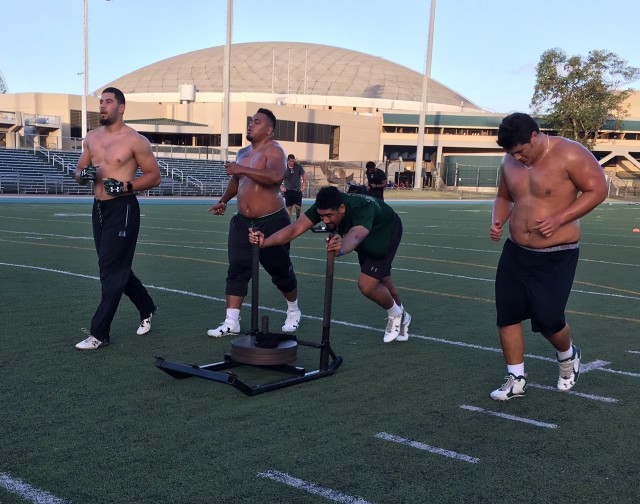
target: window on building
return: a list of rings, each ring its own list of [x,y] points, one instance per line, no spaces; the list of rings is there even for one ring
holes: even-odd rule
[[[70,133],[71,137],[80,138],[82,137],[82,110],[75,110],[71,109],[70,112]],[[87,129],[90,130],[98,128],[100,125],[100,116],[98,112],[87,111]]]
[[[298,122],[297,135],[297,142],[331,145],[331,133],[332,125]]]

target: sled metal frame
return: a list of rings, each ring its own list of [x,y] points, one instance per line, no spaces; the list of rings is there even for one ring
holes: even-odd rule
[[[308,371],[302,367],[287,364],[265,366],[235,362],[229,354],[225,354],[223,361],[204,365],[182,364],[168,361],[161,357],[156,356],[155,366],[176,379],[182,379],[195,376],[215,382],[229,384],[247,395],[252,396],[326,377],[334,373],[343,362],[342,357],[335,354],[330,343],[330,327],[335,253],[327,252],[324,301],[322,339],[319,343],[301,340],[293,337],[299,346],[304,346],[319,349],[320,353],[319,365],[318,369]],[[225,371],[240,366],[249,366],[267,369],[293,375],[287,378],[270,382],[263,384],[251,385],[242,380],[234,373]],[[258,307],[257,297],[258,291],[258,277],[259,249],[256,244],[253,250],[252,311],[252,333],[257,333]]]

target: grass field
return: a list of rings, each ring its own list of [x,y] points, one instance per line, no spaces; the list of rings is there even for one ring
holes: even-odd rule
[[[332,346],[345,362],[332,376],[250,398],[229,385],[195,378],[177,380],[154,367],[154,355],[185,363],[204,364],[219,361],[230,349],[230,338],[208,338],[205,331],[223,321],[228,216],[214,217],[207,213],[208,204],[142,204],[142,226],[134,268],[160,307],[151,334],[136,336],[137,312],[125,297],[113,322],[110,347],[92,353],[74,350],[97,305],[100,287],[90,222],[90,204],[0,203],[0,503],[34,502],[51,504],[154,503],[362,503],[639,503],[640,359],[640,253],[640,205],[606,203],[584,218],[580,260],[567,317],[583,354],[584,372],[572,393],[556,393],[557,367],[550,344],[527,328],[527,370],[531,385],[525,398],[503,403],[492,402],[487,394],[502,383],[505,369],[498,342],[493,301],[493,280],[501,246],[488,238],[491,204],[468,202],[422,204],[394,202],[404,222],[404,238],[394,265],[394,277],[413,320],[408,343],[382,343],[385,313],[359,294],[355,281],[359,267],[353,254],[336,260],[331,331]],[[325,255],[322,235],[307,233],[292,244],[292,257],[298,276],[303,321],[297,335],[304,340],[321,340]],[[261,275],[260,309],[279,331],[286,304],[265,275]],[[271,371],[242,366],[236,373],[253,384],[280,377]],[[318,366],[318,350],[300,347],[297,364],[313,369]],[[243,309],[243,329],[250,327],[250,307]]]

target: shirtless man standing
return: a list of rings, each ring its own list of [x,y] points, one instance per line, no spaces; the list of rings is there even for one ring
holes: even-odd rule
[[[161,177],[157,161],[146,138],[124,124],[125,98],[120,90],[110,87],[104,90],[100,98],[100,127],[87,133],[83,146],[83,150],[74,173],[77,182],[85,186],[91,180],[94,184],[94,202],[92,212],[93,235],[98,257],[102,294],[101,301],[91,321],[90,335],[75,346],[80,350],[93,350],[106,346],[110,340],[110,327],[123,293],[129,297],[139,311],[141,321],[137,334],[146,334],[151,328],[151,319],[156,307],[146,289],[131,269],[140,225],[140,209],[135,193],[160,185]],[[142,170],[142,176],[136,178],[136,171],[138,167]]]
[[[219,327],[208,330],[207,335],[214,337],[240,333],[240,311],[252,274],[252,246],[248,238],[250,228],[258,229],[268,236],[288,225],[290,221],[279,189],[285,173],[286,159],[284,150],[273,138],[276,121],[274,114],[268,109],[260,108],[250,121],[246,138],[252,143],[238,152],[237,161],[225,164],[226,172],[232,176],[220,201],[208,210],[215,215],[223,215],[230,199],[237,197],[238,213],[231,218],[228,239],[228,256],[229,264],[226,281],[226,318]],[[295,332],[302,316],[297,299],[297,280],[289,255],[289,243],[260,250],[260,262],[271,277],[273,283],[283,294],[288,304],[286,321],[282,327],[282,332]]]
[[[522,321],[530,318],[532,331],[542,333],[554,347],[559,365],[558,390],[567,391],[573,387],[579,376],[581,353],[573,344],[569,327],[565,320],[565,307],[571,290],[579,255],[578,244],[581,235],[579,219],[600,204],[608,194],[603,169],[588,150],[574,141],[541,133],[535,121],[525,113],[514,113],[504,118],[499,128],[497,142],[506,152],[501,164],[498,189],[493,208],[490,236],[492,240],[500,241],[504,224],[508,219],[510,236],[506,241],[498,265],[495,284],[497,319],[500,341],[508,372],[505,383],[490,394],[492,399],[502,401],[525,395],[527,376],[524,371],[525,346]]]

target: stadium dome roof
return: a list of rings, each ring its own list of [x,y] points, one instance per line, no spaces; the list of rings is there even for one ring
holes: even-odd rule
[[[331,96],[339,96],[421,102],[422,74],[382,58],[355,51],[317,44],[280,42],[239,43],[231,45],[231,92]],[[107,85],[119,87],[125,94],[148,93],[176,93],[182,84],[193,84],[198,92],[222,92],[224,45],[186,53],[157,62],[118,78]],[[451,89],[430,78],[427,102],[456,106],[463,104],[467,108],[478,108],[477,106]]]

